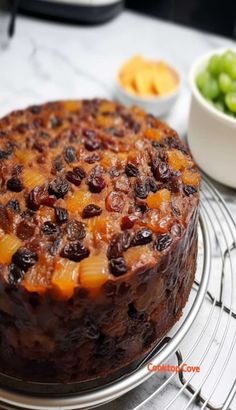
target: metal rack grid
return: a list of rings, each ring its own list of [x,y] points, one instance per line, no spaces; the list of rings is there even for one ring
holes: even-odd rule
[[[3,389],[0,389],[0,403],[3,409],[29,408],[34,409],[68,409],[91,408],[98,404],[103,404],[115,399],[112,403],[103,405],[100,410],[128,410],[155,409],[158,398],[162,399],[162,407],[158,406],[159,410],[175,409],[180,406],[179,402],[180,398],[184,410],[192,408],[195,403],[196,408],[216,410],[228,410],[236,392],[236,353],[235,349],[236,337],[236,295],[235,282],[236,260],[236,225],[223,199],[212,185],[204,178],[202,185],[201,222],[199,229],[199,257],[198,270],[188,305],[182,319],[151,353],[145,359],[134,372],[115,382],[96,391],[89,392],[85,395],[69,398],[61,398],[44,401],[7,392],[2,398]],[[185,373],[181,370],[178,374],[172,373],[162,377],[159,373],[152,375],[147,370],[147,363],[151,362],[157,364],[166,363],[168,359],[169,364],[178,364],[185,363],[201,367],[201,373]],[[120,397],[124,392],[128,392],[124,396]],[[127,405],[130,401],[131,406]]]

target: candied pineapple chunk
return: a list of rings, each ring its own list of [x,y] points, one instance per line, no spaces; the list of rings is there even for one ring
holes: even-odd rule
[[[24,185],[24,186],[30,190],[31,190],[37,186],[39,186],[45,183],[45,177],[40,173],[31,169],[24,169],[22,173],[22,177]]]
[[[171,196],[171,192],[167,189],[162,189],[154,193],[150,193],[148,197],[147,198],[147,203],[150,209],[161,209],[165,208],[170,204]]]
[[[112,152],[104,152],[100,163],[106,170],[110,169],[111,167],[116,165],[117,161],[117,157],[116,155],[111,153]]]
[[[80,191],[73,193],[73,195],[69,198],[67,200],[67,209],[71,212],[75,213],[76,212],[82,212],[82,211],[86,205],[87,206],[90,202],[91,204],[91,198],[92,196],[90,192]]]
[[[144,136],[149,139],[154,140],[159,142],[161,138],[161,136],[160,131],[154,128],[147,128],[144,132]]]
[[[102,239],[108,242],[113,232],[113,229],[112,222],[108,216],[101,216],[103,215],[95,217],[89,219],[88,222],[88,229],[93,233],[95,241],[98,241]]]
[[[82,260],[80,263],[80,275],[79,277],[80,283],[83,287],[91,289],[97,289],[103,285],[107,281],[109,276],[108,273],[108,264],[106,256],[91,256]]]
[[[116,107],[115,103],[114,103],[110,101],[105,101],[100,105],[99,110],[101,113],[105,113],[110,112],[110,113],[115,112]]]
[[[188,158],[180,151],[176,149],[173,150],[168,152],[168,160],[169,164],[173,170],[177,171],[186,168],[189,164],[190,162]]]
[[[21,247],[21,241],[13,235],[11,235],[5,234],[0,240],[0,263],[3,264],[9,264],[11,261],[12,257],[17,250]]]
[[[183,172],[182,179],[183,183],[187,185],[189,185],[198,186],[200,182],[200,175],[196,172],[190,170],[186,170]]]
[[[34,156],[33,152],[26,150],[22,151],[18,149],[15,151],[15,155],[18,160],[21,164],[27,165],[28,164],[33,160]]]
[[[60,258],[56,263],[55,269],[52,278],[51,282],[53,287],[59,295],[64,299],[68,299],[73,296],[74,289],[78,283],[79,267],[78,263]]]
[[[103,115],[98,115],[97,117],[97,121],[100,126],[106,128],[112,127],[113,125],[114,120],[111,117]]]
[[[72,112],[73,111],[78,111],[81,107],[81,102],[72,100],[67,100],[69,101],[64,101],[64,103],[63,104],[65,109]]]
[[[124,256],[126,261],[129,268],[134,269],[137,267],[137,263],[140,266],[144,263],[146,258],[149,258],[152,254],[152,252],[149,247],[145,245],[146,246],[139,246],[131,248],[130,248],[125,252]]]

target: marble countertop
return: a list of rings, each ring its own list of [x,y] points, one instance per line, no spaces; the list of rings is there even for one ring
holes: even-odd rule
[[[0,117],[11,110],[46,101],[67,98],[114,97],[114,80],[119,66],[127,59],[136,53],[140,53],[148,57],[165,59],[174,65],[182,75],[183,83],[181,94],[174,108],[165,120],[184,137],[186,133],[190,96],[187,76],[192,62],[200,55],[215,48],[230,46],[234,44],[227,39],[184,28],[180,26],[149,18],[126,11],[115,20],[104,25],[95,27],[79,27],[48,22],[22,17],[17,18],[16,34],[10,42],[6,37],[6,26],[8,18],[4,13],[0,14]],[[134,407],[138,401],[151,391],[153,381],[146,386],[142,386],[111,405],[104,406],[104,410],[128,410]],[[217,184],[218,188],[223,195],[236,219],[236,191],[228,189]],[[162,396],[143,407],[147,409],[161,409],[166,408]],[[232,410],[236,410],[236,400],[231,406]],[[178,407],[183,409],[186,402],[182,402]],[[173,393],[176,388],[173,383]],[[189,408],[196,408],[193,404]],[[174,404],[171,408],[176,409]]]

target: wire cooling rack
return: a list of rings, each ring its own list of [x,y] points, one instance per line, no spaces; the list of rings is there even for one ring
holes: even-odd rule
[[[211,183],[204,179],[202,183],[202,198],[201,202],[199,234],[198,269],[190,298],[181,321],[171,331],[132,373],[126,375],[112,383],[94,391],[90,391],[72,397],[42,398],[32,397],[7,391],[0,387],[0,404],[3,409],[51,409],[55,410],[84,409],[93,408],[97,405],[102,405],[101,410],[135,410],[156,409],[160,410],[175,409],[199,409],[224,410],[229,409],[236,392],[236,296],[235,281],[236,259],[236,225],[223,199]],[[175,373],[155,374],[148,372],[146,365],[151,362],[157,364],[162,363],[181,366],[182,363],[200,367],[200,373],[186,373],[182,371]],[[103,404],[114,400],[109,404]]]

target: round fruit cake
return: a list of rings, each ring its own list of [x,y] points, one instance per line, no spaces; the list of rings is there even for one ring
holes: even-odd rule
[[[136,107],[129,109],[111,101],[96,99],[92,100],[55,102],[14,112],[0,120],[0,372],[29,381],[67,383],[105,377],[143,357],[180,317],[189,295],[196,271],[198,210],[200,175],[189,152],[175,131],[154,117]]]

